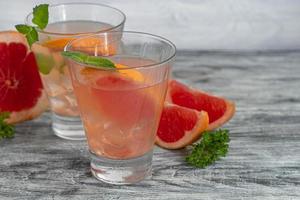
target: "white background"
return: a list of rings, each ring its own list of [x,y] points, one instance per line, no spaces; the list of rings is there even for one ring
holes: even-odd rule
[[[286,49],[300,49],[300,0],[76,0],[83,2],[97,2],[110,5],[121,9],[127,16],[126,29],[154,33],[166,37],[174,42],[179,49],[194,49],[216,50],[214,49],[247,50]],[[71,0],[66,0],[62,1],[56,0],[0,0],[0,30],[13,29],[13,24],[22,23],[26,15],[36,3],[52,3],[71,2]]]

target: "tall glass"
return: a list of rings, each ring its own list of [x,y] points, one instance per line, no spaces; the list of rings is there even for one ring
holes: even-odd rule
[[[38,64],[44,87],[47,93],[50,104],[50,108],[52,112],[52,127],[56,135],[62,138],[74,140],[78,140],[85,139],[82,123],[80,119],[76,100],[74,95],[68,68],[63,57],[60,54],[63,50],[66,44],[77,36],[92,33],[112,31],[122,31],[125,23],[125,15],[120,11],[114,8],[100,4],[86,3],[67,3],[63,4],[53,5],[49,6],[49,23],[45,30],[38,30],[39,42],[33,45],[32,50],[34,51]],[[27,24],[32,25],[32,13],[30,13],[25,20]]]
[[[169,41],[163,38],[149,34],[136,32],[122,32],[112,32],[96,34],[79,38],[70,42],[64,50],[81,52],[96,56],[103,56],[113,61],[116,67],[115,69],[99,67],[80,63],[68,58],[68,64],[70,71],[75,94],[77,98],[82,120],[84,125],[91,156],[91,171],[96,178],[105,182],[115,184],[128,184],[137,182],[143,179],[151,173],[152,151],[154,145],[156,133],[164,103],[170,69],[176,51],[174,45]]]

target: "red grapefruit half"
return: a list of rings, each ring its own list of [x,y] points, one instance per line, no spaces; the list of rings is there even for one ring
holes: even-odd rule
[[[171,104],[166,103],[163,109],[156,137],[156,144],[164,148],[169,149],[177,149],[182,148],[192,143],[200,138],[203,131],[207,130],[209,120],[208,115],[205,111],[200,111],[200,112],[196,110],[183,107],[177,105]]]
[[[43,90],[43,88],[34,54],[28,50],[28,45],[24,36],[23,35],[13,31],[0,32],[0,112],[10,112],[10,118],[6,121],[9,123],[15,123],[35,118],[39,115],[46,109],[48,104],[46,96]]]
[[[207,130],[212,130],[217,128],[221,126],[232,118],[235,112],[235,106],[234,102],[224,98],[218,97],[200,90],[192,89],[181,83],[175,80],[170,80],[168,87],[168,92],[166,101],[174,104],[182,106],[188,108],[195,109],[199,111],[207,111],[209,118],[209,125]]]

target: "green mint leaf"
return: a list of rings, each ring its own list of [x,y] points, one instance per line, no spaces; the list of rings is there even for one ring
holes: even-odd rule
[[[39,28],[43,30],[46,27],[48,23],[49,14],[48,9],[49,5],[47,4],[42,4],[33,8],[33,18],[32,20],[33,24],[37,25]],[[14,27],[18,30],[17,31],[25,35],[28,43],[30,47],[31,47],[33,43],[39,40],[38,35],[38,34],[35,27],[33,26],[25,25],[23,24],[19,24]]]
[[[63,56],[71,59],[77,62],[89,65],[92,65],[98,67],[112,68],[116,68],[113,62],[108,59],[96,56],[89,56],[88,54],[77,52],[70,51],[66,51],[61,53]]]
[[[27,25],[21,24],[17,24],[19,25],[15,25],[15,27],[17,30],[19,32],[25,35],[29,34],[32,30],[33,27]]]
[[[4,112],[0,113],[0,140],[6,138],[13,138],[14,136],[14,126],[12,125],[7,124],[5,121],[5,119],[9,118],[10,113],[8,112]]]
[[[30,47],[31,47],[34,42],[38,41],[38,34],[35,28],[31,26],[22,24],[18,24],[20,25],[16,25],[15,27],[17,30],[19,32],[25,35],[25,36]]]
[[[46,27],[48,23],[49,13],[48,9],[49,5],[47,4],[41,4],[33,8],[33,16],[32,23],[33,23],[39,27],[42,31]]]
[[[229,131],[227,130],[223,130],[219,129],[221,130],[211,131],[206,131],[203,135],[201,140],[200,143],[193,145],[193,148],[191,152],[185,159],[187,163],[193,166],[200,168],[204,168],[212,164],[216,161],[220,159],[222,157],[226,156],[227,152],[228,152],[229,144],[228,144],[230,140],[229,137]]]
[[[84,54],[85,53],[75,52],[69,51],[65,51],[61,53],[62,55],[63,56],[74,60],[75,61],[82,63],[85,63],[85,59],[86,60],[88,55]]]
[[[86,60],[85,61],[86,64],[102,67],[106,67],[115,68],[115,66],[113,62],[108,59],[103,58],[96,56],[87,56]]]

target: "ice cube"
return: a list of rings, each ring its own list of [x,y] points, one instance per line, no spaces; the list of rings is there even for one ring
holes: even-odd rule
[[[42,74],[41,75],[41,76],[44,82],[45,81],[47,83],[49,82],[53,82],[57,84],[60,84],[61,74],[57,69],[53,68],[50,72],[50,73],[46,75]]]
[[[72,93],[68,93],[70,94],[65,95],[65,97],[69,103],[70,106],[73,107],[77,107],[77,103],[75,95]]]
[[[53,82],[51,83],[47,83],[45,87],[47,92],[48,96],[53,97],[54,97],[66,94],[67,92],[67,90],[63,87],[60,85]]]
[[[68,68],[68,66],[64,66],[63,68],[63,72],[64,72],[61,79],[63,87],[70,92],[73,91],[73,88],[70,75]]]
[[[52,52],[52,54],[55,64],[55,68],[59,70],[60,70],[64,67],[65,63],[65,61],[63,57],[64,56],[62,56],[60,51],[55,51],[57,52]]]
[[[51,110],[58,114],[63,115],[65,114],[65,109],[68,104],[68,102],[63,98],[61,97],[63,96],[58,96],[60,97],[50,97],[49,99],[51,107]]]
[[[103,143],[110,145],[112,147],[116,148],[120,148],[125,147],[128,143],[128,137],[129,135],[125,132],[123,131],[116,125],[111,124],[109,127],[105,126],[105,131],[104,129],[102,133]]]

